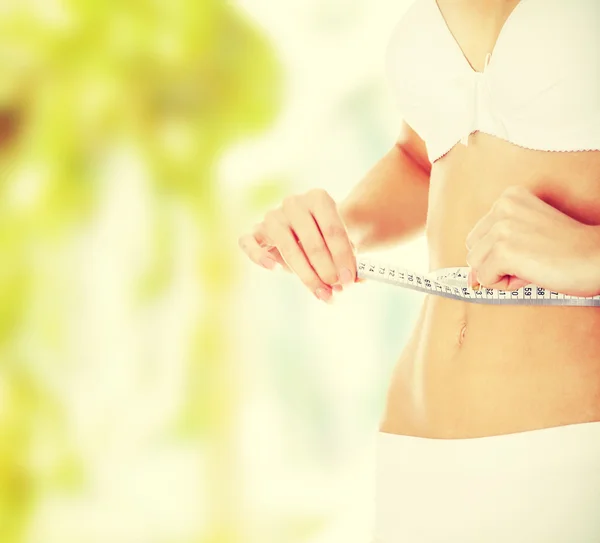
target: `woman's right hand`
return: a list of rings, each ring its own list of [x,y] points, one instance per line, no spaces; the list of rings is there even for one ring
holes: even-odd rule
[[[340,291],[346,285],[354,283],[357,279],[354,246],[349,237],[336,203],[324,189],[312,189],[306,193],[285,198],[280,206],[267,212],[263,220],[255,226],[253,232],[239,237],[239,246],[252,261],[267,269],[272,269],[279,263],[285,270],[295,273],[306,287],[319,299],[329,302],[333,295],[332,290]]]

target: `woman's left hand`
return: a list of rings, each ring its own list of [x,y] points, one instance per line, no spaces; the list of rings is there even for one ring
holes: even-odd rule
[[[466,239],[466,245],[468,250],[467,263],[471,268],[470,283],[505,290],[515,290],[529,284],[533,284],[554,291],[576,296],[594,296],[600,294],[600,226],[587,225],[579,222],[546,203],[521,185],[507,188],[488,213],[479,220]]]

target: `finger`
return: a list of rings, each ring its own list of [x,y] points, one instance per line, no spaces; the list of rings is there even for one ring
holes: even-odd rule
[[[482,265],[487,258],[493,247],[496,242],[496,238],[488,232],[488,234],[479,239],[468,252],[466,256],[466,261],[469,267],[476,271],[480,269]]]
[[[281,256],[273,240],[269,236],[265,229],[264,221],[255,225],[253,234],[260,246],[266,249],[270,258],[274,260],[287,272],[291,272],[290,268]]]
[[[270,247],[268,250],[269,257],[273,259],[281,266],[283,270],[287,272],[292,273],[292,271],[285,261],[282,257],[277,248],[278,247]]]
[[[505,290],[517,290],[521,288],[530,284],[530,281],[514,276],[508,276],[507,284]]]
[[[470,250],[477,245],[482,238],[486,235],[497,220],[497,218],[494,212],[490,211],[479,220],[470,232],[465,240],[465,244],[468,250]]]
[[[472,248],[476,243],[490,231],[498,221],[518,217],[521,219],[530,215],[533,206],[539,207],[544,205],[543,202],[531,194],[531,192],[524,187],[517,185],[506,188],[501,195],[494,203],[489,212],[478,221],[466,238],[465,243],[468,249]]]
[[[506,290],[510,283],[510,278],[516,275],[517,271],[513,263],[518,259],[505,239],[499,241],[495,241],[483,260],[479,262],[475,270],[476,276],[476,280],[484,287]],[[491,233],[479,243],[488,243],[493,236]]]
[[[286,218],[289,222],[293,233],[297,239],[296,244],[300,244],[302,250],[312,268],[325,284],[332,285],[338,282],[338,276],[336,268],[329,250],[323,237],[309,209],[297,198],[283,201],[282,208]]]
[[[356,254],[357,252],[356,247],[352,239],[349,239],[353,254],[353,263],[356,264]],[[359,277],[358,272],[357,270],[356,275],[354,282],[357,283],[363,283],[368,280],[367,279],[363,277]]]
[[[502,280],[506,272],[499,268],[501,262],[499,258],[494,258],[494,250],[500,242],[498,234],[499,228],[495,227],[489,229],[487,233],[476,242],[466,256],[467,263],[471,269],[468,280],[470,286],[481,285],[488,288],[494,288],[497,283]]]
[[[492,284],[488,285],[482,285],[488,288],[492,288],[500,290],[510,291],[514,291],[531,283],[515,276],[509,275],[503,275],[499,280]]]
[[[249,233],[240,237],[238,241],[238,245],[249,258],[256,264],[266,269],[273,269],[276,265],[276,260],[273,259],[266,248],[261,247],[255,237]]]
[[[285,222],[286,218],[281,211],[269,212],[265,218],[265,229],[269,236],[275,243],[281,256],[293,272],[298,276],[302,283],[306,286],[320,299],[327,301],[331,298],[331,288],[321,280],[308,261],[303,250],[299,247],[289,224]]]
[[[311,200],[310,210],[329,251],[339,279],[343,285],[348,285],[355,282],[357,274],[355,252],[351,241],[349,238],[348,233],[335,202],[326,192],[325,195],[319,195]]]
[[[332,287],[333,291],[338,292],[344,291],[343,290],[343,286],[339,284],[333,284]],[[353,282],[356,283],[363,283],[367,280],[363,278],[357,276],[354,280]]]

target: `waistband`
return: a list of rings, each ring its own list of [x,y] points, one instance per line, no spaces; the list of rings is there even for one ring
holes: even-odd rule
[[[513,471],[519,468],[530,469],[532,465],[549,464],[561,464],[577,462],[590,455],[596,455],[600,466],[600,421],[571,424],[521,432],[483,437],[450,439],[426,438],[393,434],[380,431],[377,437],[378,456],[380,461],[394,463],[415,461],[412,465],[404,464],[405,469],[454,469],[467,468],[472,471],[478,469],[501,469],[503,466]]]

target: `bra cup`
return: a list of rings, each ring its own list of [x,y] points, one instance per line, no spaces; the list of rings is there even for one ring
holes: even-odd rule
[[[502,36],[490,65],[490,84],[493,101],[508,125],[512,122],[521,125],[528,123],[539,131],[545,130],[544,126],[554,126],[583,121],[600,107],[600,0],[570,0],[573,9],[564,10],[565,0],[546,0],[541,5],[539,1],[523,0],[525,4]]]
[[[550,150],[600,149],[600,0],[523,0],[500,34],[489,63],[483,75],[473,70],[448,31],[435,19],[434,0],[415,0],[394,30],[387,51],[387,74],[402,116],[426,143],[430,161],[439,158],[470,132],[480,130],[528,148]]]
[[[466,69],[463,58],[448,42],[448,36],[442,33],[429,33],[425,31],[423,22],[429,20],[432,15],[428,9],[427,3],[417,0],[409,8],[393,32],[386,54],[386,71],[395,100],[403,118],[429,146],[432,140],[450,141],[456,138],[456,129],[465,130],[468,126],[468,120],[472,106],[473,88],[474,81],[471,68]]]

